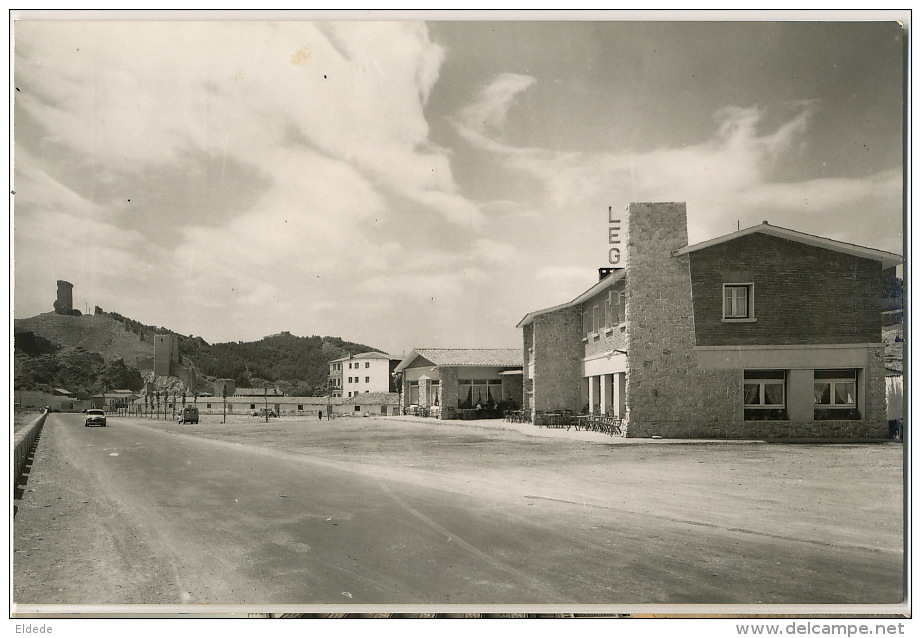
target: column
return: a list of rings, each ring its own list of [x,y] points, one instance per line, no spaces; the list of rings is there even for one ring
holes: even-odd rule
[[[591,386],[593,397],[593,399],[590,403],[590,411],[595,414],[603,414],[603,405],[602,376],[596,375],[591,378]]]
[[[602,416],[607,414],[610,408],[611,394],[610,388],[611,388],[611,374],[603,374],[599,376],[600,384],[600,413]]]
[[[626,378],[626,373],[615,373],[613,381],[613,387],[612,408],[614,416],[624,419],[625,414],[624,405]]]
[[[597,395],[596,390],[596,383],[595,381],[596,377],[588,377],[588,407],[589,413],[593,413]]]

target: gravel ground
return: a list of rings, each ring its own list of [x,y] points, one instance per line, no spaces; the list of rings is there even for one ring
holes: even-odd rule
[[[110,429],[131,421],[181,436],[203,438],[356,467],[372,475],[409,481],[464,498],[472,495],[504,504],[510,498],[554,518],[576,504],[593,516],[611,515],[620,524],[638,520],[634,534],[652,548],[676,528],[693,530],[686,538],[732,538],[742,554],[713,557],[746,586],[766,575],[731,568],[745,563],[748,543],[767,544],[777,552],[777,590],[794,586],[786,577],[803,579],[797,568],[821,570],[825,560],[853,553],[851,561],[835,558],[839,578],[822,580],[834,599],[852,602],[894,600],[899,595],[903,541],[903,447],[900,443],[858,444],[785,444],[614,439],[593,433],[526,427],[501,421],[451,422],[399,417],[342,418],[331,421],[290,417],[266,421],[237,415],[222,425],[219,417],[206,415],[200,424],[110,417]],[[140,602],[168,599],[170,583],[177,578],[134,537],[146,529],[126,524],[125,505],[97,490],[80,490],[77,479],[85,470],[68,461],[70,442],[53,422],[40,441],[33,471],[15,525],[16,589],[20,600],[79,600],[89,581],[102,600]],[[691,560],[679,550],[669,561]],[[69,437],[79,439],[84,430],[79,424]],[[814,587],[814,573],[803,581]],[[75,582],[73,572],[88,576]],[[721,539],[710,543],[723,548]]]
[[[700,517],[703,511],[709,521],[741,526],[753,525],[766,533],[797,530],[845,542],[869,542],[876,547],[902,547],[903,451],[901,443],[856,444],[771,444],[758,441],[724,441],[625,439],[592,432],[557,430],[492,421],[444,421],[406,417],[350,417],[321,421],[292,417],[264,420],[236,415],[225,424],[206,418],[199,424],[158,423],[167,431],[343,461],[427,471],[456,480],[471,480],[483,484],[566,499],[576,496],[586,502],[608,503],[614,493],[630,496],[624,500],[642,512],[660,510],[674,517]],[[757,511],[757,521],[742,520],[738,503]]]

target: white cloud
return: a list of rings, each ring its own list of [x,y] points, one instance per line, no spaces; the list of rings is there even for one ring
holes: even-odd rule
[[[866,211],[891,223],[900,218],[902,188],[897,170],[870,176],[782,182],[774,178],[778,167],[805,143],[811,120],[816,116],[816,103],[807,101],[783,105],[794,113],[771,131],[762,131],[769,110],[763,107],[724,107],[714,114],[716,126],[711,138],[699,144],[677,148],[663,148],[642,152],[620,151],[578,153],[516,147],[503,142],[501,127],[515,97],[533,83],[525,80],[513,81],[503,74],[470,105],[462,109],[453,123],[458,133],[474,147],[501,159],[502,166],[537,180],[546,194],[542,218],[567,217],[577,210],[600,209],[613,202],[624,206],[631,201],[688,201],[691,242],[706,239],[735,229],[736,220],[745,218],[747,225],[766,219],[785,219],[797,229],[833,237],[840,235],[856,243],[868,239],[860,224],[873,235],[873,222],[868,223]],[[852,222],[846,232],[829,223],[834,216]],[[815,219],[803,220],[802,213],[808,213]]]
[[[483,89],[475,100],[460,112],[459,118],[468,127],[476,131],[483,132],[501,133],[510,109],[514,102],[514,98],[534,83],[536,79],[530,76],[511,73],[505,73],[500,75],[492,82]]]
[[[60,188],[24,187],[16,207],[17,246],[23,254],[18,289],[52,289],[55,276],[74,280],[76,294],[97,287],[75,264],[81,254],[73,242],[52,238],[60,271],[49,278],[38,227],[49,223],[48,205],[58,197],[57,237],[81,237],[85,228],[122,239],[104,249],[106,277],[122,283],[107,287],[122,312],[141,306],[143,294],[170,299],[140,319],[199,334],[211,323],[219,338],[237,338],[254,324],[251,314],[270,307],[280,330],[325,321],[331,334],[337,331],[332,309],[357,290],[349,304],[377,304],[386,287],[370,292],[357,285],[371,274],[393,266],[406,251],[382,230],[397,220],[409,226],[413,217],[434,217],[465,230],[480,228],[486,219],[480,209],[461,194],[452,174],[449,152],[432,143],[423,107],[438,77],[445,50],[430,40],[424,24],[401,22],[257,22],[61,23],[24,21],[16,24],[16,101],[22,130],[17,139],[17,174],[24,183],[32,174],[59,181]],[[432,285],[459,286],[464,257],[444,257],[434,247],[424,252],[433,259]],[[207,183],[199,189],[211,198],[182,200],[169,178],[182,169]],[[246,194],[247,203],[224,210],[217,204],[231,192]],[[48,291],[16,310],[21,314],[45,309]],[[158,232],[145,236],[138,214]],[[124,193],[143,191],[129,206]],[[222,320],[215,326],[214,313],[220,308]]]

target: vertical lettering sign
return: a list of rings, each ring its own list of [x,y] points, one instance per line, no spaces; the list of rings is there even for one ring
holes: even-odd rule
[[[620,237],[621,229],[621,220],[614,218],[611,205],[609,206],[608,215],[609,228],[608,229],[609,249],[609,263],[616,266],[621,264],[621,251],[620,247],[621,241]]]

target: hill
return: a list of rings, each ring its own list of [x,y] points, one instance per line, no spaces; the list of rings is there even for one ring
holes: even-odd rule
[[[286,332],[266,337],[258,341],[209,344],[201,338],[182,335],[161,327],[146,325],[113,312],[105,312],[98,308],[93,315],[76,316],[47,313],[14,321],[14,343],[15,347],[14,384],[16,389],[30,389],[45,386],[58,386],[84,394],[120,387],[136,390],[143,384],[135,362],[154,356],[153,335],[158,333],[178,334],[181,362],[194,367],[200,380],[200,391],[209,391],[208,381],[217,378],[234,378],[239,386],[249,387],[271,381],[287,392],[303,395],[324,394],[329,361],[352,354],[381,350],[362,344],[345,341],[337,337],[299,337]]]
[[[29,332],[50,342],[60,348],[81,348],[89,352],[99,353],[106,361],[124,360],[128,365],[134,365],[138,358],[152,357],[154,353],[153,342],[149,335],[154,331],[139,334],[131,329],[130,325],[106,313],[80,316],[62,315],[51,312],[24,319],[15,319],[14,326],[16,333]]]
[[[377,349],[366,345],[345,341],[337,337],[298,337],[286,331],[254,342],[231,342],[209,345],[200,338],[181,338],[179,347],[182,358],[192,361],[200,372],[209,377],[235,379],[239,387],[259,386],[263,381],[280,382],[284,391],[300,395],[323,395],[329,372],[328,362],[338,358],[369,351],[382,352]]]

